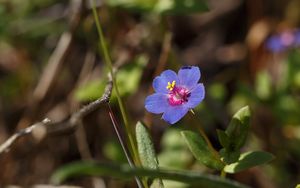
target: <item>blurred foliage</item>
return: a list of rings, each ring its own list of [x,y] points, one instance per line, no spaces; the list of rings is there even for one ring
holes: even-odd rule
[[[126,65],[119,70],[117,76],[117,81],[119,92],[122,97],[125,97],[130,95],[136,92],[139,86],[139,84],[143,71],[143,69],[146,65],[148,60],[147,59],[144,55],[141,55],[134,60],[133,63]],[[79,101],[89,101],[94,100],[100,97],[103,93],[105,88],[106,83],[106,78],[101,78],[99,79],[90,81],[87,83],[79,87],[75,92],[75,98]],[[111,101],[115,102],[116,101],[116,97],[114,93],[113,92],[111,99]]]
[[[121,145],[115,140],[108,140],[104,145],[102,151],[103,149],[103,152],[104,156],[110,160],[121,164],[126,162],[126,158],[123,152]]]
[[[209,11],[206,1],[202,0],[165,0],[161,1],[157,0],[149,0],[145,1],[141,0],[108,0],[107,3],[111,6],[117,6],[129,9],[134,11],[138,11],[143,13],[147,12],[159,14],[187,14],[206,11]]]
[[[180,130],[176,129],[168,129],[163,136],[161,141],[162,149],[158,156],[159,166],[170,169],[185,169],[192,161],[192,156],[188,150],[184,141],[180,133]]]
[[[284,148],[285,151],[289,151],[291,155],[298,155],[300,151],[292,146],[294,141],[298,143],[299,139],[297,136],[297,130],[300,124],[300,113],[299,92],[299,88],[297,78],[300,71],[299,65],[300,61],[300,53],[298,49],[295,49],[285,52],[283,58],[273,59],[272,63],[277,64],[278,71],[281,71],[276,76],[267,69],[263,69],[256,74],[253,89],[248,85],[243,83],[239,83],[238,88],[234,94],[229,104],[230,111],[234,111],[239,107],[250,103],[254,108],[254,110],[260,110],[255,113],[258,119],[267,123],[271,123],[268,127],[272,128],[268,134],[278,134],[273,132],[277,129],[281,132],[280,134],[287,139],[285,140],[278,141],[282,144],[270,144],[271,150],[276,157],[280,155],[280,159],[277,159],[278,163],[277,170],[273,169],[276,177],[280,177],[284,170],[286,174],[289,170],[285,167],[287,160],[282,156],[283,152],[278,148]],[[280,178],[279,182],[284,183],[295,180],[287,174],[286,175],[284,178]],[[262,115],[258,114],[260,113],[265,113]],[[264,115],[268,115],[265,118]],[[274,54],[275,58],[276,54]]]
[[[103,93],[105,89],[105,85],[106,85],[105,79],[97,79],[99,80],[94,80],[90,81],[86,84],[78,88],[75,93],[75,98],[79,101],[89,101],[98,99]]]

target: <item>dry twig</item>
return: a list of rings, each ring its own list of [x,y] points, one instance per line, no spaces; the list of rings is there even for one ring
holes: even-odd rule
[[[109,76],[109,80],[106,86],[105,91],[102,96],[98,99],[81,108],[80,110],[71,115],[69,119],[65,121],[61,122],[52,123],[48,118],[45,119],[41,122],[36,123],[24,129],[22,129],[18,131],[9,138],[2,144],[0,146],[0,154],[4,153],[4,152],[9,150],[12,145],[21,137],[31,134],[36,135],[38,139],[41,139],[47,136],[52,135],[63,134],[67,132],[73,132],[76,128],[81,120],[86,116],[92,112],[98,109],[102,104],[107,103],[108,103],[111,95],[113,83],[111,77],[112,76]]]

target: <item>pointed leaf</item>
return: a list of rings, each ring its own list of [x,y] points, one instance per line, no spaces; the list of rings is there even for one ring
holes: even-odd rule
[[[159,168],[158,163],[157,157],[155,152],[153,143],[150,135],[147,128],[140,122],[138,122],[136,126],[136,136],[138,148],[139,156],[141,160],[142,164],[142,166],[148,168],[157,170]],[[159,188],[163,188],[164,187],[161,179],[158,179],[158,186]]]
[[[229,143],[227,147],[225,148],[229,151],[236,151],[240,149],[245,143],[248,134],[250,123],[250,110],[248,106],[244,106],[246,107],[241,108],[233,117],[226,131],[225,131],[229,138]]]
[[[227,148],[229,144],[229,139],[226,133],[224,133],[226,132],[218,129],[217,128],[217,133],[220,144],[225,148]]]
[[[56,184],[64,181],[71,177],[88,176],[98,176],[102,175],[111,176],[119,178],[134,178],[135,176],[142,177],[155,178],[159,178],[187,183],[189,185],[194,185],[198,187],[213,188],[246,188],[248,187],[237,182],[228,179],[217,177],[219,176],[201,174],[200,172],[185,171],[163,170],[157,170],[137,168],[133,168],[127,165],[114,165],[105,163],[87,162],[78,162],[71,164],[67,165],[55,172],[51,178],[52,182]]]
[[[221,161],[219,156],[217,152],[212,148],[208,144],[204,138],[200,135],[191,131],[182,131],[181,133],[183,136],[189,148],[197,160],[198,160],[208,167],[211,168],[219,170],[222,170],[224,166],[224,163]]]
[[[236,173],[250,168],[256,166],[261,165],[270,161],[275,157],[271,154],[267,152],[259,151],[255,151],[253,152],[249,152],[241,154],[239,160],[235,163],[225,166],[224,171],[228,173]]]
[[[146,127],[140,122],[138,122],[136,126],[136,137],[138,146],[138,150],[139,154],[143,167],[145,167],[153,169],[158,169],[158,161],[155,152],[153,144],[150,136]]]

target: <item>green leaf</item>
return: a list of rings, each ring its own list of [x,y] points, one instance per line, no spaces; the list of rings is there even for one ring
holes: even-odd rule
[[[223,160],[226,164],[230,164],[235,162],[238,161],[238,160],[240,156],[240,152],[239,150],[235,151],[229,151],[224,148],[219,151],[221,152],[219,152],[222,157],[222,162]]]
[[[219,156],[215,150],[210,146],[208,144],[204,138],[200,135],[194,132],[190,131],[182,131],[181,133],[185,140],[189,148],[195,157],[195,158],[208,167],[211,168],[219,170],[222,170],[224,166],[224,163],[221,161]]]
[[[225,147],[227,151],[236,151],[240,149],[245,143],[248,133],[250,125],[250,110],[248,106],[244,106],[246,107],[241,108],[233,117],[226,131],[225,131],[228,137],[229,142],[227,147]]]
[[[148,168],[157,170],[158,168],[159,170],[159,166],[153,143],[150,135],[147,128],[140,122],[138,122],[136,126],[136,136],[138,148],[139,156],[141,160],[142,164],[142,166]],[[158,182],[158,186],[159,188],[163,188],[164,187],[161,179],[159,179]]]
[[[241,154],[238,161],[229,165],[226,165],[224,169],[225,172],[230,173],[236,173],[250,168],[256,166],[261,165],[270,161],[275,157],[271,154],[267,152],[259,151],[255,151],[253,152],[248,152]]]
[[[158,161],[155,152],[154,147],[152,142],[151,137],[148,132],[147,128],[140,122],[138,122],[136,126],[136,136],[138,148],[139,155],[142,163],[142,166],[147,168],[154,169],[158,169]]]
[[[150,188],[164,188],[164,184],[162,180],[160,179],[154,179],[151,185],[150,184]]]
[[[118,178],[134,178],[135,176],[142,177],[155,178],[159,178],[177,181],[187,183],[190,185],[197,185],[197,187],[214,188],[246,188],[248,187],[237,182],[228,179],[217,177],[219,176],[201,174],[200,172],[183,171],[157,170],[137,168],[133,168],[127,165],[114,165],[105,163],[87,162],[77,162],[65,166],[55,172],[51,178],[51,181],[56,184],[60,183],[72,177],[89,176],[98,176],[102,175],[111,176]]]
[[[300,188],[300,184],[297,184],[295,188]]]
[[[220,144],[225,148],[227,148],[229,145],[229,139],[226,133],[224,133],[226,132],[218,129],[217,128],[217,133]]]

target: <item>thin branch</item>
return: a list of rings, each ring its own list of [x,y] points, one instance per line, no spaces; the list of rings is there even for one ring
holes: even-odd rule
[[[31,126],[21,130],[17,132],[8,139],[1,145],[0,146],[0,154],[4,152],[9,150],[10,146],[19,138],[26,135],[30,134],[36,127],[40,126],[44,126],[50,123],[50,120],[47,118],[40,122],[36,123],[32,125]]]
[[[81,108],[81,109],[73,114],[66,122],[62,122],[57,124],[54,124],[47,130],[48,134],[60,134],[65,132],[74,131],[79,121],[81,120],[87,115],[96,110],[103,104],[109,102],[110,97],[111,95],[113,84],[111,77],[112,76],[109,76],[109,80],[106,86],[105,91],[101,98],[98,99]]]
[[[65,121],[53,123],[47,118],[40,122],[34,124],[24,129],[22,129],[18,131],[9,138],[2,144],[0,146],[0,154],[4,153],[4,152],[9,150],[12,145],[21,137],[31,134],[35,136],[40,139],[44,138],[46,136],[52,135],[63,134],[67,132],[73,132],[76,128],[80,121],[87,115],[96,110],[103,104],[108,102],[110,98],[112,90],[113,84],[111,77],[112,76],[109,76],[109,80],[106,86],[105,91],[102,96],[98,99],[81,108],[80,110],[71,115],[69,119]]]

